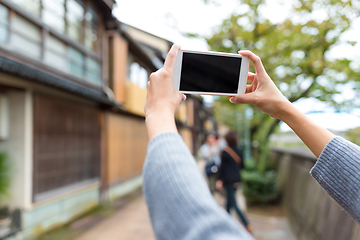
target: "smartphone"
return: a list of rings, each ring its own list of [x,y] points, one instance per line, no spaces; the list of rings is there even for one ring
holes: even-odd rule
[[[214,95],[234,96],[238,94],[244,94],[246,89],[248,69],[249,69],[249,58],[236,54],[216,52],[203,52],[187,50],[179,50],[175,63],[173,74],[174,74],[174,87],[176,91],[189,94]]]

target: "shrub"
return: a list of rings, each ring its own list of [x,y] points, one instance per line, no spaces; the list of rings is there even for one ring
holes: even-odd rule
[[[11,177],[10,168],[10,164],[8,160],[7,155],[4,153],[0,153],[0,204],[9,194],[9,190]]]
[[[263,173],[256,170],[242,170],[243,192],[246,198],[247,202],[251,204],[260,203],[269,203],[273,202],[277,200],[279,196],[279,192],[276,186],[277,179],[277,175],[275,171],[267,171]]]

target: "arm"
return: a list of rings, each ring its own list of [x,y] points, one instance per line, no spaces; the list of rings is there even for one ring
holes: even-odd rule
[[[240,55],[247,56],[255,64],[256,74],[248,73],[248,80],[253,83],[247,86],[246,91],[248,94],[239,95],[229,100],[234,103],[248,103],[254,105],[264,112],[275,118],[282,120],[296,133],[315,155],[318,159],[310,173],[328,193],[332,197],[360,224],[360,147],[353,144],[341,138],[335,136],[330,132],[312,122],[309,118],[294,107],[281,93],[267,74],[263,66],[259,57],[249,51],[240,51]]]
[[[259,57],[249,51],[239,51],[240,54],[249,58],[254,64],[256,70],[256,74],[250,73],[248,75],[248,80],[252,82],[252,84],[247,86],[246,91],[249,94],[238,95],[230,99],[231,102],[236,103],[246,103],[254,105],[264,112],[275,118],[279,119],[286,123],[300,138],[308,147],[313,152],[316,157],[319,157],[321,152],[326,145],[334,136],[331,132],[317,125],[309,119],[306,115],[302,113],[287,100],[278,89],[274,83],[267,74],[263,66]]]
[[[335,137],[327,144],[314,166],[311,170],[310,173],[328,193],[335,200],[360,224],[360,175],[359,177],[360,169],[360,147],[340,137]]]
[[[177,108],[183,98],[181,94],[176,92],[173,87],[172,72],[178,48],[176,46],[171,49],[165,62],[164,67],[155,73],[151,74],[145,107],[146,124],[150,141],[143,171],[143,187],[146,200],[149,209],[152,225],[157,239],[252,239],[246,230],[217,205],[198,169],[193,157],[177,132],[174,117]]]
[[[144,193],[156,239],[222,239],[253,239],[243,227],[238,223],[227,213],[217,205],[200,173],[192,156],[179,134],[173,133],[164,133],[153,138],[149,144],[147,155],[143,171],[143,175]]]

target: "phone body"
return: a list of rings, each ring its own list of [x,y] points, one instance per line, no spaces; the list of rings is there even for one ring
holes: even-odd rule
[[[234,96],[238,94],[244,94],[245,92],[247,81],[247,76],[249,68],[249,58],[236,54],[217,52],[204,52],[188,50],[179,50],[176,59],[173,72],[174,78],[174,87],[176,91],[188,94],[213,95],[217,95]]]

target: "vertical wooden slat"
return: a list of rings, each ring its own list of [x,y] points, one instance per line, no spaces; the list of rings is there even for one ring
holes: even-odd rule
[[[34,200],[36,195],[42,193],[86,180],[99,177],[100,150],[100,133],[99,110],[93,107],[61,99],[40,94],[34,94],[34,155],[33,194]]]
[[[135,117],[111,113],[110,112],[107,122],[108,127],[107,132],[108,142],[107,146],[108,158],[108,181],[110,185],[113,184],[124,181],[141,174],[142,168],[146,154],[146,149],[148,140],[146,130],[144,119]]]
[[[111,54],[111,58],[110,65],[114,67],[112,67],[112,73],[109,75],[113,78],[109,80],[112,84],[112,88],[114,92],[116,100],[124,104],[126,100],[126,79],[128,62],[128,45],[126,41],[116,32],[112,32],[111,37],[110,46],[112,51]]]

